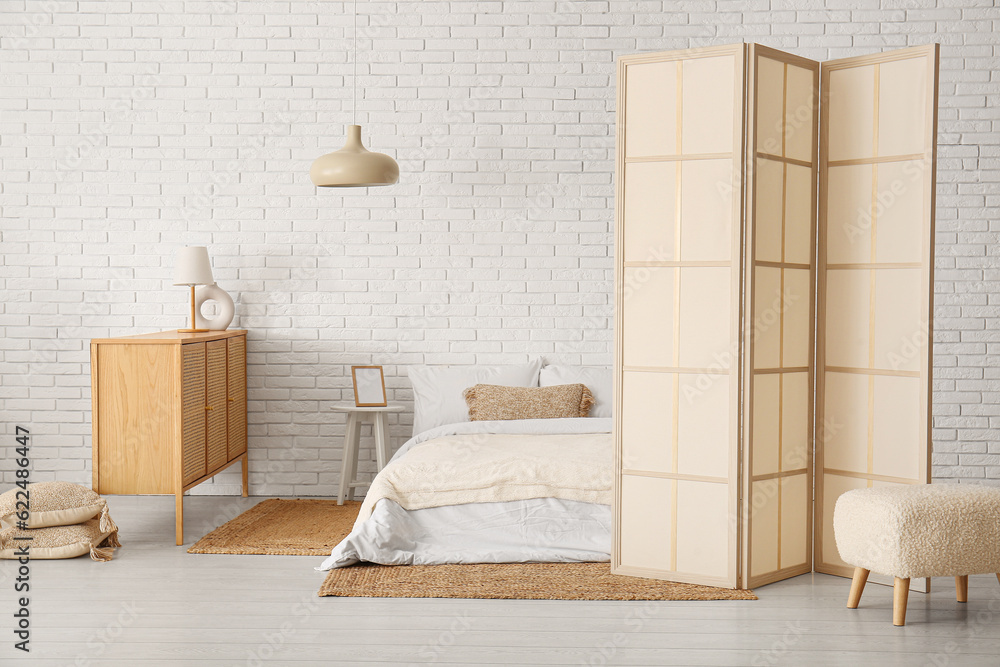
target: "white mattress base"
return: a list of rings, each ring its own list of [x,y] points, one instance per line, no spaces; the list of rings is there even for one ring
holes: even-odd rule
[[[376,505],[371,517],[357,526],[333,551],[318,569],[325,570],[366,562],[388,565],[424,565],[456,563],[559,562],[606,562],[610,560],[611,536],[611,508],[606,505],[548,498],[538,498],[528,500],[443,506],[407,511],[391,500],[383,500]]]

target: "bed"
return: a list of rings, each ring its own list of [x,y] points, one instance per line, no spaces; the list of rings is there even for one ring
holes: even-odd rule
[[[612,448],[611,418],[581,418],[469,421],[439,425],[422,432],[406,442],[374,480],[351,533],[333,551],[318,569],[327,570],[363,562],[393,565],[523,562],[609,562],[611,541]]]

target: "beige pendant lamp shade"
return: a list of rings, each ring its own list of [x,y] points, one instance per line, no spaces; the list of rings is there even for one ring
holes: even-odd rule
[[[385,154],[368,151],[361,142],[361,125],[350,125],[348,129],[347,140],[343,148],[334,152],[324,155],[314,161],[310,171],[310,178],[315,185],[321,187],[352,187],[390,185],[398,182],[399,168],[395,160]]]
[[[324,155],[314,161],[310,170],[310,177],[315,186],[322,187],[361,187],[391,185],[397,183],[399,176],[399,167],[395,160],[385,154],[368,151],[361,142],[361,126],[356,123],[357,97],[357,4],[355,0],[353,12],[354,16],[353,101],[352,114],[356,120],[348,128],[346,143],[340,150]]]

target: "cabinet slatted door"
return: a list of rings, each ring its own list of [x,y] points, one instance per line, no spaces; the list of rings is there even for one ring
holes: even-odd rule
[[[242,454],[247,451],[246,356],[246,345],[244,337],[228,338],[228,454],[230,459]]]
[[[209,473],[228,462],[227,409],[227,343],[224,339],[206,343],[207,362],[206,367],[207,390],[205,411],[207,419],[207,466]]]
[[[205,447],[206,429],[206,384],[205,380],[206,364],[206,343],[192,343],[181,346],[182,360],[182,457],[183,464],[182,481],[185,486],[206,474],[206,451]]]
[[[614,541],[611,567],[616,573],[733,588],[738,585],[738,481],[741,218],[744,63],[744,44],[626,57],[619,60],[616,257],[616,348]]]
[[[819,63],[758,45],[751,45],[748,94],[747,205],[746,215],[749,220],[744,298],[749,304],[745,362],[743,487],[745,539],[744,567],[746,587],[754,587],[812,570],[812,494],[814,310],[814,280]]]
[[[852,568],[840,560],[833,533],[833,511],[838,495],[852,489],[930,482],[930,429],[934,214],[938,46],[932,45],[828,62],[822,64],[823,113],[821,141],[820,198],[817,418],[820,426],[816,457],[817,571],[851,577]],[[926,589],[927,579],[910,581],[919,590]]]

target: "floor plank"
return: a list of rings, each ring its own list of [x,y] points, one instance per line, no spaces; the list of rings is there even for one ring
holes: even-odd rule
[[[292,665],[734,665],[878,665],[997,665],[1000,652],[1000,587],[993,576],[970,577],[970,602],[955,603],[952,579],[935,579],[931,595],[911,594],[906,628],[891,626],[892,588],[869,585],[858,610],[845,609],[849,580],[822,575],[805,575],[758,589],[758,601],[638,602],[319,598],[315,594],[325,574],[313,570],[322,557],[239,556],[186,554],[189,544],[260,500],[197,496],[186,499],[188,546],[173,545],[173,505],[171,497],[109,497],[125,545],[110,564],[81,559],[31,563],[32,652],[28,654],[13,650],[15,562],[0,562],[0,665],[150,665]]]

